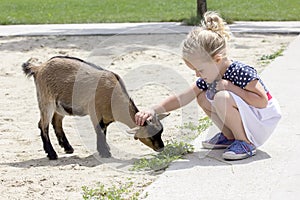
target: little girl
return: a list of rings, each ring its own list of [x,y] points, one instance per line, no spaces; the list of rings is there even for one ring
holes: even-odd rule
[[[183,42],[182,55],[183,59],[188,67],[194,71],[199,78],[193,86],[181,94],[170,96],[159,104],[148,110],[139,112],[135,115],[136,125],[143,125],[146,120],[152,118],[155,113],[157,114],[174,110],[186,105],[196,98],[199,105],[221,131],[209,140],[201,142],[204,148],[213,149],[226,148],[222,156],[225,160],[237,160],[247,158],[256,154],[256,148],[262,145],[269,137],[274,130],[281,117],[279,105],[260,78],[256,70],[252,67],[237,61],[230,60],[226,55],[227,40],[229,39],[229,34],[226,30],[224,21],[216,12],[207,12],[204,16],[201,26],[196,28],[191,31]]]

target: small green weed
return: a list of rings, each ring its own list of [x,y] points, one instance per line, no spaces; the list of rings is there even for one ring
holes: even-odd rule
[[[181,127],[178,128],[189,129],[193,131],[197,131],[198,134],[202,133],[204,131],[209,127],[213,124],[212,123],[209,117],[206,116],[204,117],[200,119],[199,118],[198,125],[194,125],[192,122],[186,123]]]
[[[148,170],[158,171],[167,168],[172,161],[182,158],[182,156],[186,154],[191,153],[195,150],[194,149],[193,145],[187,143],[175,141],[166,145],[163,151],[155,155],[154,155],[150,158],[143,158],[136,161],[131,169],[131,170],[135,171]]]
[[[280,49],[273,53],[268,55],[262,55],[259,60],[259,61],[261,65],[262,66],[266,66],[276,58],[276,57],[281,56],[282,56],[282,54],[285,49],[285,48],[283,45]],[[258,71],[259,73],[262,71]]]
[[[212,126],[212,122],[209,117],[206,116],[200,119],[199,120],[197,125],[196,125],[192,122],[186,123],[182,126],[179,126],[177,127],[183,130],[188,130],[188,135],[185,139],[185,141],[189,141],[193,140],[206,130],[208,128],[211,126]]]
[[[285,49],[286,48],[282,47],[281,48],[272,54],[268,55],[264,55],[259,59],[262,61],[269,60],[267,61],[273,60],[277,57],[282,56],[282,54]]]
[[[90,188],[86,186],[82,187],[83,192],[83,196],[82,196],[84,200],[120,200],[127,199],[134,200],[138,200],[139,193],[137,192],[136,192],[132,194],[133,184],[131,181],[130,183],[124,184],[126,185],[118,186],[114,185],[111,187],[106,188],[103,184],[99,183],[99,185],[95,188]]]

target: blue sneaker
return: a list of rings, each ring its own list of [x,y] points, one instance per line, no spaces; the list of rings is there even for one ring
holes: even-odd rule
[[[237,140],[235,140],[225,151],[222,156],[225,160],[238,160],[247,158],[255,155],[256,153],[256,148],[254,145],[246,143],[245,141]]]
[[[234,141],[235,140],[229,140],[224,136],[225,135],[221,132],[217,134],[212,138],[208,140],[202,142],[202,146],[207,149],[222,149],[226,148],[231,145]]]

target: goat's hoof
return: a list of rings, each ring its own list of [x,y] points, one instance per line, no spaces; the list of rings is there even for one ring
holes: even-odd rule
[[[70,145],[68,148],[65,148],[65,153],[70,154],[71,154],[75,151],[74,150]]]
[[[56,153],[54,154],[49,154],[46,156],[50,159],[48,160],[57,160],[58,157]]]
[[[107,153],[99,153],[99,156],[103,158],[110,158],[111,157],[111,153],[109,152]]]

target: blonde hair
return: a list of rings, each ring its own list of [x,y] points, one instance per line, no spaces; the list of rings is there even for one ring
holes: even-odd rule
[[[183,58],[187,60],[192,56],[195,55],[207,56],[207,55],[211,58],[218,54],[223,54],[221,55],[226,56],[226,51],[227,41],[230,37],[229,31],[227,31],[226,22],[220,17],[218,13],[209,11],[204,14],[203,20],[200,25],[192,30],[187,36],[187,38],[183,41],[182,54]]]

